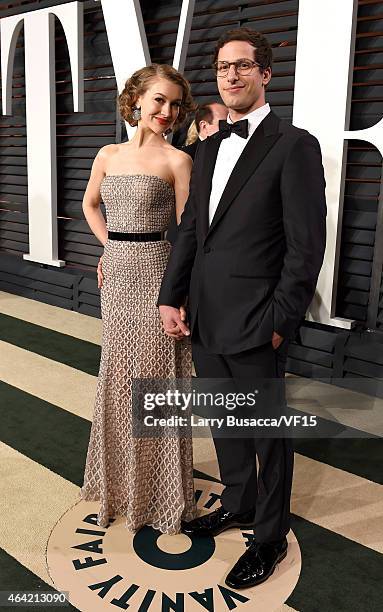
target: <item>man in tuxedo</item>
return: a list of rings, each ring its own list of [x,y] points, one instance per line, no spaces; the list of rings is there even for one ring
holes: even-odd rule
[[[165,332],[175,339],[191,334],[194,363],[198,377],[244,379],[284,378],[288,341],[293,339],[313,297],[325,250],[326,230],[325,182],[320,149],[317,139],[309,133],[280,120],[265,102],[265,90],[271,78],[272,51],[265,36],[246,28],[226,32],[218,41],[214,61],[219,92],[229,111],[228,121],[220,123],[220,132],[200,143],[194,162],[189,195],[162,283],[158,301]],[[290,501],[293,466],[293,452],[290,438],[224,439],[214,439],[224,489],[221,498],[221,508],[184,525],[184,534],[216,535],[232,527],[255,528],[255,540],[230,571],[225,584],[236,589],[252,587],[266,580],[287,553],[287,534],[290,528]],[[184,306],[188,299],[188,324],[185,319]]]

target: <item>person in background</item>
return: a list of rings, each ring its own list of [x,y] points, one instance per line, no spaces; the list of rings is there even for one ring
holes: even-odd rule
[[[183,147],[185,147],[192,144],[198,140],[198,133],[195,120],[194,118],[189,127],[186,135],[186,139],[184,144]]]
[[[199,142],[216,133],[219,128],[219,120],[227,120],[228,110],[222,103],[214,102],[209,103],[199,106],[196,112],[194,122],[193,122],[189,128],[186,143],[182,150],[190,155],[193,160]],[[193,123],[195,124],[195,136],[193,140],[189,140],[189,131],[192,130]]]

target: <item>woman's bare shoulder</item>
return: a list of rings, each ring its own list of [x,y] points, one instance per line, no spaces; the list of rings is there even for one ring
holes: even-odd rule
[[[119,145],[113,144],[109,144],[104,146],[98,151],[96,158],[97,157],[102,160],[105,160],[110,159],[111,156],[117,154],[119,150]]]
[[[173,146],[171,146],[168,151],[169,151],[168,156],[169,154],[169,161],[174,168],[190,168],[192,165],[192,160],[190,156],[185,152],[176,148]]]
[[[101,148],[98,152],[95,159],[95,163],[106,175],[111,164],[115,164],[116,160],[114,159],[121,154],[121,145],[113,144],[109,144]]]

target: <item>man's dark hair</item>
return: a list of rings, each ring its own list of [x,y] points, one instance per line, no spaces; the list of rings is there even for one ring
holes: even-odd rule
[[[204,120],[211,124],[213,119],[213,113],[211,108],[209,104],[206,104],[199,106],[195,114],[195,122],[197,131],[199,134],[200,128],[200,123],[203,119]]]
[[[249,28],[244,27],[242,28],[233,29],[226,32],[218,39],[215,50],[213,60],[213,64],[216,62],[219,51],[226,43],[233,41],[245,41],[251,44],[255,48],[254,57],[255,61],[260,64],[260,70],[264,70],[272,66],[272,49],[268,40],[264,35]]]

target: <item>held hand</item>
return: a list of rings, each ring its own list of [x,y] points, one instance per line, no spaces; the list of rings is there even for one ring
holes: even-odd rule
[[[186,308],[185,310],[184,306],[181,306],[179,310],[182,322],[186,322],[186,326],[187,325],[186,318]]]
[[[179,309],[171,306],[164,305],[160,305],[159,310],[163,325],[165,333],[170,337],[177,339],[181,339],[185,336],[189,336],[190,332],[188,326],[184,322],[183,318],[186,319],[186,313],[183,307]]]
[[[274,350],[276,350],[281,344],[284,338],[274,331],[273,333],[272,340],[272,345]]]
[[[102,257],[101,255],[97,268],[97,274],[98,286],[99,290],[102,286],[103,282],[102,261]]]

